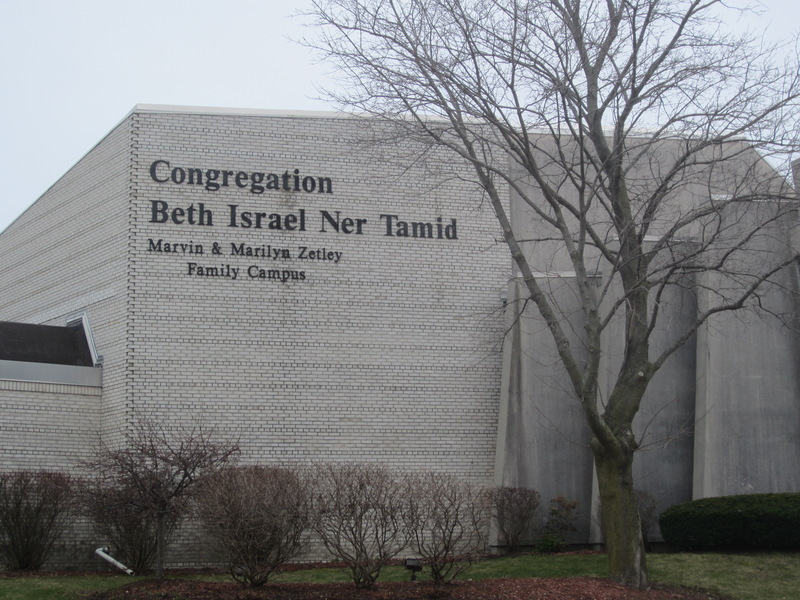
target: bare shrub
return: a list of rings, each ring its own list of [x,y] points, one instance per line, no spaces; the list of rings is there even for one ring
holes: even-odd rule
[[[656,499],[650,494],[641,490],[634,491],[638,511],[640,517],[643,543],[646,551],[650,552],[651,548],[649,540],[649,533],[652,528],[658,521],[659,516]]]
[[[148,420],[141,419],[134,422],[125,435],[123,444],[112,448],[102,443],[97,446],[91,459],[83,464],[92,484],[101,492],[96,498],[99,502],[106,503],[101,491],[110,489],[112,497],[117,497],[117,491],[126,491],[128,495],[115,509],[148,515],[156,524],[156,577],[162,577],[167,539],[172,528],[187,511],[190,492],[200,477],[209,475],[224,466],[237,456],[238,444],[215,441],[210,433],[197,426],[191,429],[169,429]]]
[[[157,553],[158,539],[158,524],[156,515],[132,500],[137,495],[138,491],[111,481],[84,482],[80,496],[83,511],[92,522],[97,533],[107,541],[115,558],[137,573],[144,573],[152,568]],[[165,527],[165,541],[169,542],[177,523],[177,514],[171,513],[166,516]]]
[[[519,548],[521,539],[528,529],[541,502],[541,496],[537,491],[527,488],[502,486],[493,488],[490,492],[494,520],[497,525],[500,541],[505,544],[510,552],[516,552]]]
[[[490,496],[486,491],[447,473],[425,472],[408,478],[408,487],[411,493],[406,494],[408,504],[405,513],[406,525],[410,548],[421,558],[430,569],[431,577],[437,587],[450,582],[486,552],[490,514]]]
[[[350,576],[357,588],[366,589],[372,587],[382,568],[404,548],[405,542],[402,515],[404,505],[398,476],[388,468],[375,464],[349,464],[326,464],[318,466],[313,473],[314,484],[312,528],[329,552],[347,565]]]
[[[65,474],[54,472],[44,472],[17,471],[0,474],[0,555],[10,570],[38,570],[48,558],[54,543],[65,529],[73,504],[70,478]]]
[[[253,588],[265,584],[278,567],[295,557],[303,547],[303,534],[309,526],[309,515],[306,488],[297,473],[285,468],[262,466],[250,466],[224,469],[204,481],[196,498],[198,516],[204,529],[219,545],[234,579]]]

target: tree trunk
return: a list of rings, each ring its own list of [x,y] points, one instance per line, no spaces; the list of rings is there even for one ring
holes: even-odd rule
[[[163,578],[166,535],[166,514],[159,512],[157,516],[157,540],[156,553],[156,578],[160,579]]]
[[[639,515],[634,492],[632,472],[633,450],[617,448],[611,451],[603,447],[596,438],[592,444],[599,486],[601,505],[600,514],[602,528],[609,560],[609,577],[631,588],[644,589],[648,586],[646,562]]]

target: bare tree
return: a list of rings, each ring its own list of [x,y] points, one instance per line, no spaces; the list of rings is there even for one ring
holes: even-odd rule
[[[254,587],[264,585],[278,568],[296,556],[303,548],[303,535],[309,525],[309,509],[305,483],[295,472],[286,468],[262,466],[225,468],[204,480],[196,497],[197,511],[203,527],[219,545],[234,579]]]
[[[190,429],[170,429],[145,419],[137,419],[125,434],[123,442],[119,447],[111,447],[101,442],[95,449],[93,457],[83,463],[89,479],[95,483],[94,502],[108,506],[113,510],[128,510],[149,515],[155,519],[157,535],[156,560],[156,576],[163,577],[166,544],[171,525],[186,513],[190,493],[200,477],[209,475],[230,462],[239,454],[238,444],[215,441],[209,432],[198,426]],[[120,506],[121,489],[129,495],[123,498],[124,504]]]
[[[371,588],[383,567],[403,549],[405,542],[402,515],[404,504],[399,476],[387,467],[377,464],[330,463],[319,465],[313,472],[312,528],[331,554],[346,564],[354,584],[361,589]]]
[[[407,481],[409,491],[406,495],[408,506],[404,512],[410,548],[421,558],[430,570],[432,579],[437,588],[452,581],[457,576],[471,566],[474,561],[486,554],[489,524],[491,517],[491,497],[484,489],[447,473],[427,471],[410,477]]]
[[[798,148],[798,62],[746,37],[725,33],[718,18],[724,8],[719,0],[314,0],[314,46],[338,66],[344,82],[330,95],[346,108],[379,117],[435,152],[461,159],[492,206],[515,265],[520,305],[536,311],[552,336],[565,377],[590,429],[611,577],[633,587],[647,586],[646,566],[633,487],[632,463],[639,441],[631,426],[649,383],[668,357],[714,315],[759,304],[798,249],[788,249],[787,222],[797,223],[795,196],[787,182],[790,154]],[[650,339],[660,326],[661,308],[671,290],[684,286],[699,297],[697,316],[666,348],[654,348]],[[546,280],[567,271],[580,308],[579,324],[560,311]],[[621,322],[622,356],[607,386],[599,384],[604,335]],[[527,219],[511,222],[508,197]],[[777,174],[764,159],[784,170]]]

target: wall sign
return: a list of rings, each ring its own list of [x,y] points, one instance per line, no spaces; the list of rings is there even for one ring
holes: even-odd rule
[[[340,210],[299,208],[284,212],[266,212],[247,205],[229,203],[224,210],[212,209],[203,202],[184,204],[171,203],[164,200],[150,200],[149,224],[177,226],[186,232],[191,228],[220,228],[227,234],[256,230],[293,234],[311,232],[330,237],[333,244],[339,236],[361,236],[370,231],[384,237],[423,242],[431,240],[458,240],[457,219],[435,216],[428,220],[414,220],[387,212],[373,215],[345,215]],[[226,235],[225,241],[214,241],[211,245],[153,237],[147,239],[146,252],[187,256],[183,275],[198,278],[246,279],[287,282],[308,280],[306,271],[294,267],[315,263],[338,264],[344,259],[344,252],[328,246],[316,247],[301,244],[276,246],[271,243],[253,245]],[[194,186],[203,191],[213,193],[225,188],[237,189],[255,195],[274,193],[324,194],[323,198],[334,194],[334,180],[329,177],[304,174],[297,168],[279,173],[254,172],[174,166],[167,160],[159,159],[150,164],[149,175],[153,181],[163,185]],[[261,259],[260,264],[236,265],[218,260]],[[279,265],[278,261],[288,261]]]

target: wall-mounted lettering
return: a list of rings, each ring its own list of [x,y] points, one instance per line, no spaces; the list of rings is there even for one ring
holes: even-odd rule
[[[286,170],[280,174],[274,173],[238,171],[214,168],[205,168],[174,166],[167,160],[159,159],[150,164],[149,173],[152,180],[162,184],[187,185],[200,186],[209,191],[217,191],[225,187],[235,187],[241,189],[247,189],[254,194],[261,194],[267,191],[277,191],[333,194],[333,180],[329,177],[302,174],[299,169]]]
[[[227,228],[256,229],[274,231],[307,232],[307,209],[301,208],[294,211],[285,213],[248,210],[241,210],[237,204],[228,204]],[[420,221],[403,218],[395,214],[379,214],[379,220],[383,222],[379,230],[386,237],[421,239],[456,240],[458,236],[456,219],[449,219],[448,223],[441,217],[436,217],[434,221]],[[201,203],[175,207],[162,200],[151,200],[150,222],[158,224],[171,223],[177,225],[214,226],[214,212]],[[319,233],[347,235],[364,235],[370,221],[363,217],[343,217],[340,211],[320,210],[318,214]]]
[[[192,241],[155,237],[148,238],[145,248],[148,253],[187,255],[183,275],[196,279],[247,280],[287,283],[309,281],[306,271],[294,267],[318,263],[339,264],[345,257],[345,252],[335,248],[338,236],[363,236],[370,233],[374,236],[407,240],[427,244],[438,240],[449,241],[458,239],[458,225],[456,219],[432,215],[428,218],[413,218],[388,212],[366,216],[329,208],[310,209],[298,207],[293,199],[283,196],[268,210],[232,203],[222,208],[208,201],[179,203],[172,200],[150,200],[149,221],[153,225],[177,226],[182,230],[187,227],[221,227],[235,235],[257,230],[267,233],[291,234],[287,237],[268,236],[263,242],[252,240],[220,240],[199,244]],[[281,173],[175,166],[169,160],[157,159],[149,165],[149,174],[152,181],[169,186],[197,186],[201,191],[216,192],[224,188],[248,191],[252,194],[263,194],[267,192],[333,194],[333,180],[329,177],[303,174],[299,169],[286,169]],[[334,245],[310,246],[309,234]],[[278,242],[280,247],[266,242]],[[295,242],[289,240],[296,235]]]
[[[437,217],[435,223],[430,222],[410,221],[402,220],[397,215],[381,214],[380,219],[384,221],[385,227],[384,232],[386,236],[393,237],[440,239],[446,239],[453,240],[457,239],[457,224],[455,219],[451,219],[449,224],[445,225],[441,217]]]

